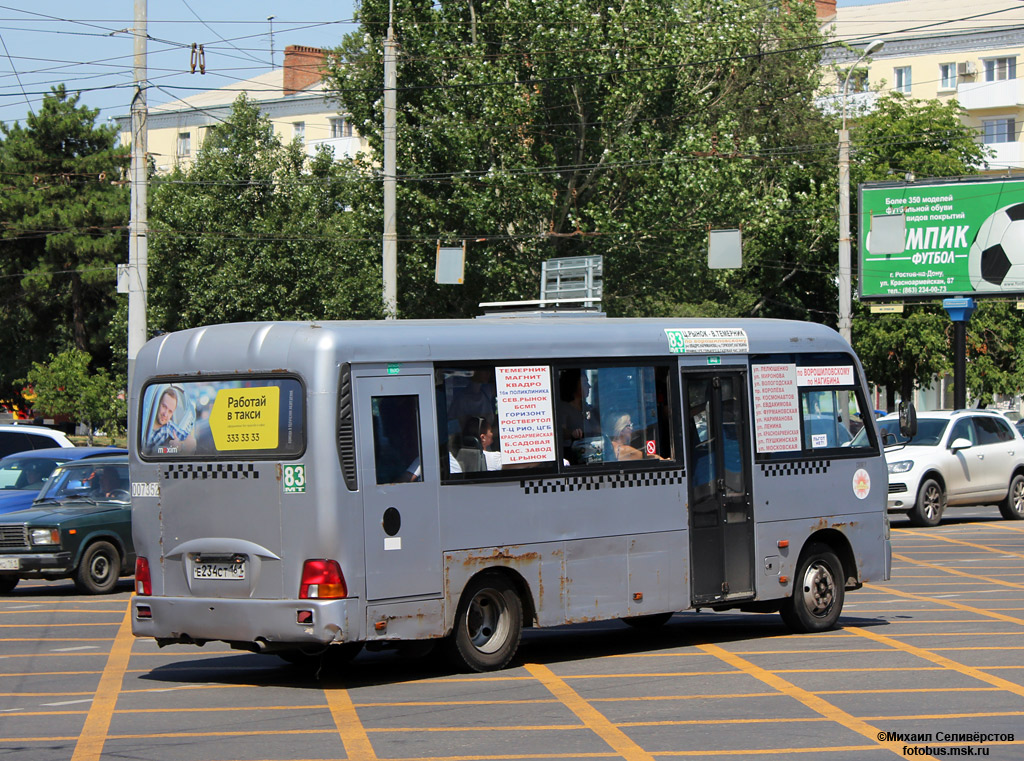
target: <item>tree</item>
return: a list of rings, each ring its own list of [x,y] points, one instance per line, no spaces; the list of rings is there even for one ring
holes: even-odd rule
[[[325,152],[308,161],[300,143],[283,145],[266,117],[242,95],[237,100],[227,121],[205,140],[194,165],[155,181],[151,212],[149,328],[174,330],[214,323],[254,320],[372,318],[381,315],[379,266],[349,239],[346,209],[354,186],[344,169]]]
[[[0,342],[5,348],[5,360],[0,370],[0,398],[16,395],[15,380],[25,376],[34,359],[70,347],[91,353],[99,366],[109,366],[111,359],[110,320],[119,299],[115,293],[116,263],[127,260],[128,189],[120,180],[128,159],[127,151],[116,147],[116,128],[95,123],[98,111],[79,105],[79,95],[69,95],[61,85],[45,97],[40,111],[29,115],[24,126],[0,124],[0,165],[5,187],[0,200]]]
[[[827,123],[814,106],[820,36],[812,3],[786,3],[786,12],[757,0],[701,0],[692,3],[627,0],[614,4],[589,0],[441,0],[411,0],[394,19],[400,45],[398,131],[399,312],[408,317],[472,315],[479,301],[537,297],[541,261],[553,257],[601,254],[605,262],[605,308],[618,315],[706,313],[807,317],[824,293],[833,293],[835,219],[824,212],[834,195]],[[386,0],[365,0],[360,7],[361,28],[339,47],[326,80],[378,157],[383,156],[381,43],[388,23]],[[353,162],[362,190],[354,197],[352,218],[367,246],[379,251],[381,208],[380,168],[369,156]],[[740,272],[708,270],[706,260],[708,228],[743,226],[745,266]],[[465,286],[439,286],[432,283],[435,245],[469,239]]]
[[[111,437],[124,435],[127,411],[124,390],[124,379],[112,379],[105,370],[91,370],[89,353],[76,349],[71,349],[56,355],[51,354],[47,363],[33,362],[27,378],[18,382],[30,384],[35,394],[35,407],[45,415],[66,416],[87,426],[89,446],[93,444],[94,428],[103,428]]]
[[[851,174],[854,185],[867,182],[902,180],[909,173],[919,178],[959,176],[976,174],[986,155],[986,148],[975,141],[973,132],[960,121],[964,113],[955,101],[946,102],[913,100],[898,93],[891,93],[877,99],[873,110],[859,119],[851,132],[853,139]],[[909,399],[915,386],[928,387],[937,374],[950,372],[952,368],[952,336],[949,318],[939,305],[921,305],[911,306],[906,315],[875,316],[862,306],[855,310],[853,325],[853,344],[872,383],[886,386],[888,410],[895,409],[894,392],[898,389],[903,399]],[[988,372],[990,388],[995,376]],[[980,341],[975,337],[970,340],[977,345]]]

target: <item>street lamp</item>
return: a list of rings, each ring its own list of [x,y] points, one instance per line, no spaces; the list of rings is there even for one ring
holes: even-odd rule
[[[850,78],[858,66],[865,58],[881,49],[884,45],[883,40],[877,39],[870,43],[850,68],[844,80],[842,90],[842,122],[839,134],[839,233],[838,278],[839,302],[838,322],[840,335],[848,342],[852,343],[851,319],[852,305],[851,286],[852,280],[851,257],[850,220],[849,133],[847,129],[847,95]]]

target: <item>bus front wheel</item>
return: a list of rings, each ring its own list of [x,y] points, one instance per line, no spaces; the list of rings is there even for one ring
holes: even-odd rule
[[[523,621],[523,608],[521,599],[512,584],[503,575],[490,573],[478,576],[468,584],[460,600],[449,644],[450,653],[457,664],[478,672],[497,670],[507,665],[517,651],[521,637]]]
[[[845,578],[841,564],[837,557],[825,544],[811,544],[803,555],[795,581],[792,596],[784,600],[779,611],[786,625],[795,632],[808,633],[829,630],[836,625],[844,602]]]

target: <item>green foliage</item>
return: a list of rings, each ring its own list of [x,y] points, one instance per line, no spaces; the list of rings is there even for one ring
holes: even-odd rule
[[[790,3],[785,13],[759,0],[700,0],[691,3],[630,0],[612,4],[590,0],[411,0],[394,19],[401,52],[398,68],[398,166],[399,314],[408,317],[472,315],[479,301],[537,298],[541,261],[557,256],[604,255],[605,308],[615,315],[703,312],[800,317],[819,316],[810,305],[832,292],[834,220],[833,138],[812,100],[818,81],[818,30],[813,3]],[[360,9],[361,31],[345,39],[326,81],[378,157],[383,155],[382,48],[389,6],[385,0],[364,0]],[[362,189],[353,199],[355,234],[377,250],[382,212],[379,167],[366,157],[352,163]],[[745,267],[739,271],[710,271],[706,265],[708,228],[743,228]],[[432,281],[435,246],[469,239],[465,285],[440,287]],[[794,158],[791,146],[819,146]]]
[[[872,111],[858,120],[851,130],[852,148],[851,166],[852,188],[863,182],[902,181],[909,172],[918,178],[975,175],[988,150],[975,141],[972,131],[961,122],[963,112],[956,102],[922,101],[909,99],[897,92],[878,98]],[[853,343],[871,382],[899,392],[904,399],[909,399],[914,387],[928,387],[936,374],[953,373],[952,326],[946,313],[939,305],[912,305],[904,315],[872,315],[865,308],[858,309],[853,321]],[[990,393],[995,387],[1006,388],[1006,377],[995,369],[992,356],[977,354],[986,369],[968,373],[968,386],[976,396]],[[968,328],[972,331],[979,315],[987,310],[979,309]],[[999,351],[998,357],[1004,361],[1012,352]],[[988,345],[984,337],[974,340],[975,345]],[[852,220],[858,219],[854,210]]]
[[[126,151],[115,148],[116,128],[95,123],[98,111],[78,104],[79,95],[68,95],[62,85],[46,96],[38,113],[29,115],[24,126],[0,124],[0,170],[4,178],[4,191],[0,196],[0,345],[4,346],[4,362],[0,369],[0,397],[13,397],[17,392],[14,381],[28,373],[32,360],[71,346],[91,353],[100,365],[108,366],[111,358],[109,323],[119,298],[115,294],[116,264],[127,260],[128,187],[120,181],[128,159]]]
[[[283,145],[266,117],[242,95],[236,102],[229,119],[205,140],[194,165],[155,181],[151,210],[149,329],[175,330],[208,324],[253,320],[299,320],[371,318],[381,316],[380,265],[370,252],[352,242],[345,209],[355,186],[347,168],[333,162],[326,152],[308,161],[300,144]]]
[[[67,416],[75,421],[85,423],[89,430],[89,445],[93,443],[93,428],[103,428],[111,436],[122,436],[126,427],[126,405],[123,378],[112,379],[105,370],[90,371],[90,355],[78,349],[71,349],[56,355],[51,354],[47,363],[33,362],[26,378],[18,382],[30,384],[35,394],[35,409],[46,415]]]

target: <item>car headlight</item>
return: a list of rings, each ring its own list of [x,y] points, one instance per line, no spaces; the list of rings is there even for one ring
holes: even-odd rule
[[[914,464],[912,460],[905,460],[892,463],[888,463],[887,467],[889,474],[905,473],[911,470]]]
[[[60,544],[60,531],[56,528],[38,528],[29,530],[30,542],[34,545],[56,545]]]

